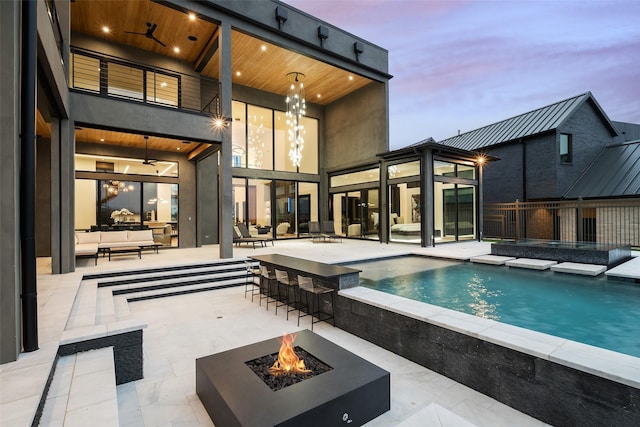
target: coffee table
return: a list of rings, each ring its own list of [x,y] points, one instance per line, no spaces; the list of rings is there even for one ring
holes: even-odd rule
[[[132,253],[136,253],[138,254],[138,258],[141,259],[141,255],[142,249],[140,246],[132,246],[130,247],[124,247],[106,248],[106,250],[108,254],[109,261],[111,261],[111,257],[112,255]]]

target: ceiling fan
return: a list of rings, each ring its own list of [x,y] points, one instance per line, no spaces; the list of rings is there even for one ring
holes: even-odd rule
[[[148,158],[148,141],[149,137],[145,135],[144,137],[145,141],[145,152],[144,161],[141,163],[145,165],[150,165],[154,166],[157,160]]]
[[[166,45],[161,41],[157,38],[153,34],[157,27],[157,24],[153,24],[149,22],[146,23],[147,28],[146,32],[136,32],[126,31],[126,33],[130,34],[139,35],[143,35],[146,37],[155,41],[159,44],[164,47],[166,47]]]

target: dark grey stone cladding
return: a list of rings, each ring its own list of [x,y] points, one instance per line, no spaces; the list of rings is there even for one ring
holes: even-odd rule
[[[129,332],[97,338],[70,344],[66,344],[59,347],[58,352],[58,356],[66,356],[81,352],[107,347],[113,347],[115,367],[116,383],[118,385],[133,381],[138,380],[143,378],[143,333],[141,329]]]
[[[640,426],[640,390],[635,388],[501,346],[338,295],[336,302],[336,326],[342,329],[478,391],[522,412],[555,426]]]

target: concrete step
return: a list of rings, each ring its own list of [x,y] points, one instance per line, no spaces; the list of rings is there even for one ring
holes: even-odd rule
[[[73,329],[81,327],[91,326],[95,324],[96,309],[97,303],[97,283],[93,281],[82,282],[76,295],[72,308],[66,323],[65,330]]]
[[[122,295],[131,293],[140,290],[163,289],[203,283],[210,283],[232,279],[245,279],[244,270],[242,270],[242,274],[235,272],[229,272],[209,274],[200,274],[184,277],[178,279],[174,278],[169,278],[155,279],[143,282],[117,285],[109,287],[114,295]]]
[[[125,295],[124,296],[128,302],[132,302],[158,298],[169,297],[193,293],[211,291],[209,290],[223,289],[231,287],[245,286],[245,278],[232,278],[232,279],[217,281],[213,282],[213,281],[195,284],[182,284],[173,287],[157,289],[140,289]]]
[[[89,425],[104,427],[119,427],[118,405],[116,387],[113,348],[109,347],[89,351],[59,358],[44,406],[40,426],[85,427]]]

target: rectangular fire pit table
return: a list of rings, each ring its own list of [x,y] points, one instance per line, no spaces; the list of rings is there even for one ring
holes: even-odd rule
[[[312,277],[316,280],[318,284],[331,288],[337,291],[343,289],[359,286],[359,274],[361,270],[352,268],[309,260],[278,254],[266,254],[247,257],[259,262],[263,265],[273,268],[285,270],[294,275],[299,274]]]
[[[196,392],[216,426],[245,426],[249,427],[270,426],[360,426],[382,414],[390,409],[390,373],[317,335],[307,330],[298,332],[293,346],[301,348],[333,369],[274,392],[246,363],[266,355],[277,354],[281,343],[279,337],[227,351],[196,359]]]

